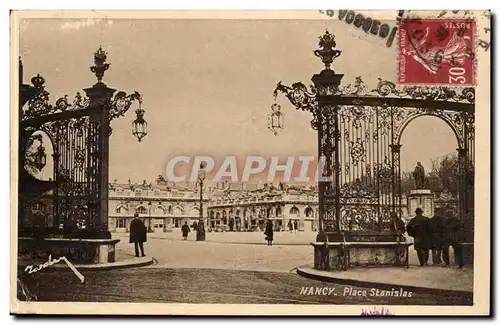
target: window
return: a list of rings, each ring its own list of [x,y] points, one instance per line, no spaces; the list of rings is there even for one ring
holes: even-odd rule
[[[39,202],[34,202],[32,206],[32,210],[37,211],[44,211],[45,206],[44,205],[43,203]]]
[[[126,220],[121,218],[117,218],[119,219],[116,219],[116,228],[126,228]]]
[[[157,189],[155,189],[154,192],[154,196],[160,196],[160,191]]]
[[[142,194],[142,190],[140,189],[135,189],[135,195],[137,196],[141,196]]]
[[[154,228],[163,228],[163,219],[154,219]]]
[[[139,206],[136,208],[136,212],[140,214],[145,214],[147,213],[147,209],[143,206]]]

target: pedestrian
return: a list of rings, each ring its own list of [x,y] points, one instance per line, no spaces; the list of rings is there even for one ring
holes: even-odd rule
[[[139,257],[139,248],[142,257],[146,256],[144,250],[143,243],[147,241],[147,229],[143,221],[139,218],[139,214],[136,212],[133,219],[130,224],[130,238],[129,242],[134,243],[135,253],[135,257]]]
[[[391,228],[393,232],[395,232],[398,238],[398,241],[406,241],[406,239],[404,235],[406,231],[406,228],[404,222],[398,216],[395,212],[391,212],[390,216],[392,221]]]
[[[264,233],[266,237],[265,237],[268,246],[272,246],[273,236],[273,225],[272,221],[268,219],[266,225],[265,231]]]
[[[430,244],[430,227],[429,223],[430,221],[427,217],[423,216],[423,211],[421,208],[417,208],[415,211],[416,216],[410,220],[407,226],[407,231],[410,236],[414,237],[414,249],[416,250],[419,261],[420,266],[427,266],[428,264]]]
[[[186,221],[185,223],[181,228],[182,236],[184,240],[187,240],[188,236],[189,231],[190,233],[190,228],[188,224],[187,223]]]
[[[296,219],[294,222],[294,227],[293,225],[294,229],[294,232],[297,232],[298,228],[298,222]]]
[[[288,226],[289,231],[292,232],[293,232],[293,225],[291,219],[290,219],[287,226]]]
[[[439,211],[435,211],[435,215],[430,219],[431,242],[432,256],[433,265],[440,265],[442,262],[441,256],[443,251],[443,219],[440,215]]]
[[[448,267],[450,264],[449,251],[451,246],[453,249],[455,257],[455,261],[459,269],[463,268],[463,257],[462,246],[463,234],[459,220],[453,216],[449,213],[445,219],[443,224],[444,228],[443,253],[443,258],[444,262]]]

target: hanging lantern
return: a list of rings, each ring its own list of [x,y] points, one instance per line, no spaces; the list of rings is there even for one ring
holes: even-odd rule
[[[35,167],[40,171],[45,167],[46,163],[46,159],[45,148],[41,145],[37,148],[37,152],[35,156]]]
[[[136,119],[132,122],[132,134],[137,138],[139,142],[147,135],[147,123],[144,118],[145,111],[141,108],[141,104],[138,109],[135,111],[136,115]]]
[[[202,181],[205,179],[206,173],[205,166],[206,168],[206,162],[201,162],[199,171],[198,172],[198,178],[201,182]]]
[[[279,104],[275,103],[271,106],[272,113],[268,115],[268,129],[272,131],[274,135],[278,135],[277,134],[279,130],[284,128],[284,115],[281,111],[281,107]]]

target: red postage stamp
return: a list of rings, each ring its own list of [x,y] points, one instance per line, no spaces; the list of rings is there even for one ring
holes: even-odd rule
[[[475,58],[474,54],[475,36],[475,21],[464,19],[402,19],[399,24],[399,84],[424,84],[471,85],[475,84]]]

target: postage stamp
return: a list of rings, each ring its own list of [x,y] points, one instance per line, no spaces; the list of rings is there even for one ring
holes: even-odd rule
[[[474,54],[476,22],[471,19],[401,19],[399,26],[399,84],[430,84],[457,85],[462,86],[475,84],[475,62],[476,58]]]

